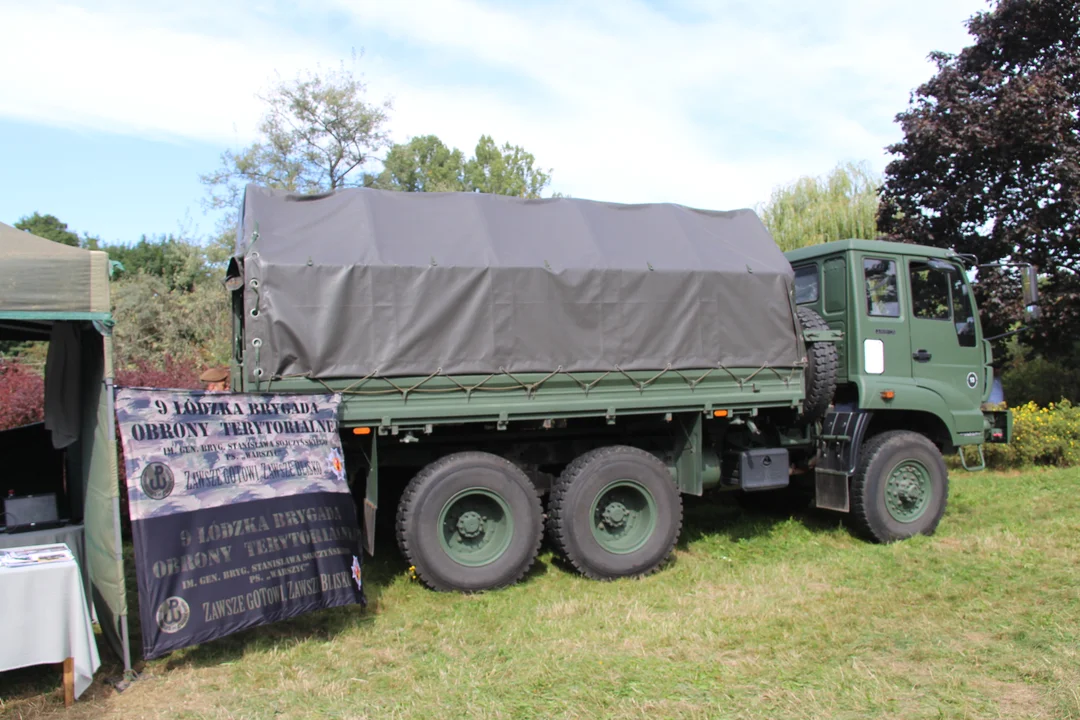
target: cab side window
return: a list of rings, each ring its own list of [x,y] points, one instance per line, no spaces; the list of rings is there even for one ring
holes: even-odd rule
[[[795,302],[799,305],[807,304],[817,302],[820,294],[820,282],[817,264],[812,264],[795,268]]]
[[[917,318],[949,321],[951,316],[950,291],[950,283],[947,274],[922,262],[910,262],[910,269],[912,313]]]
[[[976,331],[974,306],[971,294],[958,269],[949,273],[951,282],[951,294],[953,305],[953,321],[957,332],[959,344],[963,347],[976,347]]]
[[[970,295],[959,268],[950,264],[936,261],[933,265],[927,262],[911,261],[909,265],[912,299],[912,312],[915,318],[952,322],[961,347],[974,347],[976,343],[974,310]]]
[[[900,308],[896,267],[896,261],[887,259],[864,258],[864,274],[866,293],[867,311],[868,315],[878,317],[900,317]]]

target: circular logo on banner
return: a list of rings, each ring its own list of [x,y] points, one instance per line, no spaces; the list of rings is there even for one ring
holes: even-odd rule
[[[968,387],[973,389],[977,387],[978,383],[978,377],[975,372],[970,372],[967,376],[967,383]]]
[[[162,632],[170,634],[177,632],[185,627],[190,617],[190,608],[188,604],[183,598],[173,595],[160,604],[156,613],[156,622]]]
[[[145,494],[152,499],[159,500],[169,496],[174,488],[174,476],[166,464],[154,462],[146,466],[141,474],[141,486]]]

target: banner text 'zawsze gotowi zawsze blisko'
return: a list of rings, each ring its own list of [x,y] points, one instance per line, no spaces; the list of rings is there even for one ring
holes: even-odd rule
[[[130,514],[134,539],[144,657],[149,659],[186,646],[322,608],[364,602],[361,584],[359,534],[353,496],[349,493],[336,421],[340,395],[246,395],[130,388],[116,391],[116,413],[125,456]]]

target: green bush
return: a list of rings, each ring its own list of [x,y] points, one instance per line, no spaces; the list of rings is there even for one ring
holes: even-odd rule
[[[196,283],[190,291],[173,287],[160,277],[143,272],[112,282],[113,315],[115,320],[114,341],[117,369],[136,368],[148,365],[160,367],[163,358],[170,357],[177,361],[199,367],[228,364],[232,330],[228,295],[218,283],[207,281]]]
[[[1045,407],[1064,398],[1074,402],[1080,402],[1080,362],[1072,361],[1054,361],[1037,356],[1030,359],[1018,361],[1013,359],[1005,368],[1001,376],[1006,399],[1012,404],[1032,402]]]
[[[1048,465],[1064,467],[1080,465],[1080,408],[1066,400],[1059,403],[1050,403],[1043,407],[1032,402],[1013,408],[1013,439],[1009,445],[989,444],[985,446],[987,464],[994,469],[1020,468],[1035,465]],[[968,458],[973,460],[973,453],[969,448]]]
[[[1000,345],[994,345],[994,356],[1001,362],[997,372],[1001,379],[1006,400],[1015,407],[1030,402],[1046,407],[1065,398],[1075,404],[1080,403],[1080,343],[1063,342],[1055,357],[1046,357],[1035,352],[1021,340],[1021,336],[1013,336]]]

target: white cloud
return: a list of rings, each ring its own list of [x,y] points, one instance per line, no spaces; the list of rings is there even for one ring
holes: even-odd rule
[[[824,172],[840,160],[867,159],[880,169],[884,164],[884,146],[900,136],[891,119],[905,105],[909,91],[932,74],[926,56],[931,49],[958,49],[966,42],[962,21],[980,6],[975,2],[916,2],[900,9],[893,3],[835,2],[806,5],[778,2],[737,4],[713,2],[683,3],[686,19],[631,1],[521,8],[517,5],[486,5],[470,0],[414,0],[406,4],[374,0],[336,0],[363,27],[445,57],[462,59],[520,77],[526,88],[482,99],[469,119],[474,136],[482,129],[507,134],[556,169],[556,186],[577,195],[624,201],[670,200],[705,206],[749,205],[766,198],[770,189],[801,174]],[[423,66],[399,78],[412,94],[399,104],[428,105],[429,132],[458,124],[423,95],[455,108],[454,97],[468,97],[478,83],[466,76],[447,87],[445,76],[425,83]]]
[[[353,44],[369,48],[362,65],[373,97],[394,96],[392,124],[397,139],[431,132],[468,151],[482,132],[526,147],[555,172],[555,188],[579,196],[618,201],[670,201],[720,208],[748,205],[765,199],[773,187],[803,174],[824,172],[840,160],[867,159],[881,169],[884,145],[900,137],[891,118],[905,106],[909,91],[932,74],[925,55],[932,49],[958,50],[967,41],[961,21],[982,7],[980,0],[915,0],[907,4],[846,0],[809,4],[777,0],[738,3],[715,0],[676,0],[662,10],[631,0],[526,5],[472,0],[320,0],[305,5],[304,18],[327,17],[322,25],[299,23],[265,8],[200,2],[175,5],[166,13],[117,0],[88,9],[64,5],[9,5],[0,0],[0,25],[25,29],[0,46],[0,116],[147,136],[191,138],[236,146],[250,139],[261,108],[254,96],[274,69],[287,76],[317,63],[334,64]]]
[[[282,52],[270,37],[263,43],[246,42],[168,26],[168,18],[121,10],[105,12],[68,5],[44,2],[0,4],[0,24],[6,31],[0,48],[0,116],[35,122],[158,138],[187,138],[231,144],[252,138],[261,108],[255,94],[265,87],[273,67],[290,74],[321,59],[314,51]]]

